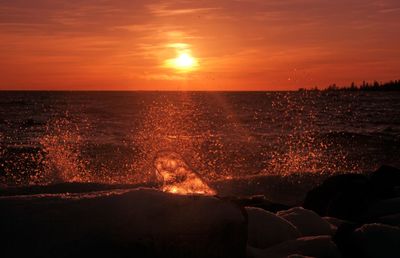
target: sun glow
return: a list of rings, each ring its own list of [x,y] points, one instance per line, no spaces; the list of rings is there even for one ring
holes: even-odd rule
[[[176,67],[181,68],[190,68],[194,66],[196,62],[195,59],[188,54],[186,53],[182,53],[175,59],[175,63]]]
[[[168,60],[168,66],[169,66],[178,70],[183,71],[191,71],[195,69],[198,65],[198,63],[196,59],[188,53],[179,53],[177,57],[171,60]]]
[[[176,57],[165,61],[165,66],[169,68],[172,68],[180,72],[189,72],[194,70],[197,69],[198,65],[198,61],[192,54],[190,47],[190,45],[183,43],[175,43],[173,44],[169,44],[167,48],[171,48],[175,49],[176,55]]]

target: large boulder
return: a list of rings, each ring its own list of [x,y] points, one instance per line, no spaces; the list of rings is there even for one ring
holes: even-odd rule
[[[323,216],[329,216],[352,221],[361,221],[365,219],[364,216],[369,204],[371,198],[370,193],[370,186],[368,178],[366,176],[359,174],[343,174],[339,175],[333,176],[327,179],[320,185],[308,192],[304,201],[303,206],[304,208],[312,210]]]
[[[400,214],[400,198],[391,198],[393,199],[389,199],[379,200],[372,203],[371,204],[368,211],[368,217],[375,221],[376,220],[380,221],[380,218],[393,215]]]
[[[329,223],[314,212],[300,207],[295,207],[288,210],[281,211],[277,213],[278,216],[288,221],[296,227],[304,237],[305,236],[332,235],[334,231]]]
[[[352,245],[354,249],[354,254],[358,257],[373,258],[390,258],[399,257],[400,253],[400,228],[392,226],[381,224],[367,224],[355,230],[353,234]]]
[[[381,166],[378,170],[374,172],[370,175],[370,179],[373,192],[376,197],[384,199],[400,197],[400,169],[395,168],[390,166]]]
[[[243,211],[236,206],[228,202],[222,201],[214,197],[200,196],[186,196],[170,194],[148,189],[141,189],[85,194],[40,195],[20,197],[0,197],[0,227],[3,238],[1,245],[2,257],[156,257],[245,257],[247,236],[246,219]]]
[[[280,243],[300,237],[300,233],[295,226],[286,220],[277,216],[270,212],[264,210],[260,208],[250,207],[245,207],[248,215],[248,245],[254,247],[263,249]]]

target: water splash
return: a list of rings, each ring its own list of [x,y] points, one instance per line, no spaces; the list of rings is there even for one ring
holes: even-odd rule
[[[155,172],[157,178],[161,184],[161,191],[184,195],[189,194],[216,195],[216,191],[210,187],[202,180],[198,174],[192,171],[180,155],[176,153],[172,152],[162,152],[157,155],[154,161]]]
[[[350,160],[348,153],[344,148],[321,132],[324,125],[320,125],[321,121],[326,121],[321,117],[326,114],[320,110],[326,108],[323,103],[319,103],[319,99],[312,95],[311,96],[306,93],[299,95],[290,94],[286,93],[279,96],[272,104],[274,110],[279,111],[281,118],[281,123],[274,120],[270,122],[281,126],[275,129],[280,131],[280,137],[276,137],[274,145],[278,147],[271,149],[267,154],[263,155],[265,159],[270,158],[268,165],[264,172],[275,173],[282,175],[289,175],[293,173],[333,173],[337,172],[350,171],[354,172],[359,170],[356,164]],[[329,123],[328,119],[325,123]]]
[[[80,128],[73,122],[67,118],[61,118],[47,124],[45,135],[38,140],[42,146],[45,157],[44,166],[44,171],[37,180],[47,183],[56,182],[88,182],[92,181],[90,170],[88,168],[89,160],[81,158],[81,149],[84,143],[84,140],[80,132]]]
[[[312,173],[316,174],[333,173],[340,171],[357,171],[357,166],[350,161],[347,152],[329,140],[319,138],[313,133],[309,132],[298,135],[291,135],[285,140],[286,142],[280,144],[280,146],[284,146],[283,150],[276,150],[269,154],[271,157],[268,169],[271,172],[275,172],[283,176],[289,175],[293,173]]]
[[[180,160],[186,164],[180,156],[184,156],[186,160],[190,160],[190,165],[195,168],[197,174],[204,178],[210,179],[214,172],[204,169],[206,163],[203,149],[204,143],[208,138],[206,132],[198,131],[196,111],[190,96],[183,93],[178,95],[178,100],[169,98],[169,95],[157,95],[155,99],[151,104],[147,106],[143,113],[143,118],[139,126],[134,130],[130,136],[130,140],[135,150],[135,159],[133,159],[131,165],[137,170],[134,173],[138,175],[140,180],[149,181],[154,180],[154,163],[161,155],[170,156],[174,160]],[[164,150],[172,150],[167,152]],[[188,165],[184,166],[188,169]]]
[[[54,182],[87,182],[136,184],[156,182],[154,162],[161,150],[169,150],[173,153],[179,153],[178,161],[185,157],[186,164],[204,181],[210,182],[219,180],[243,178],[249,176],[288,175],[292,174],[358,172],[373,168],[383,161],[387,163],[397,159],[398,147],[396,138],[385,132],[365,132],[364,127],[371,129],[371,122],[381,124],[382,113],[371,114],[372,110],[383,110],[369,107],[371,96],[362,101],[341,95],[328,97],[309,93],[237,93],[233,94],[219,93],[149,93],[137,95],[124,93],[124,95],[99,95],[95,98],[83,95],[60,95],[58,102],[46,102],[49,98],[40,99],[38,108],[26,110],[26,106],[13,106],[20,109],[17,113],[3,112],[5,121],[0,121],[0,182],[9,185],[36,183],[50,184]],[[397,111],[390,115],[392,120],[398,117]],[[384,101],[383,106],[390,102]]]

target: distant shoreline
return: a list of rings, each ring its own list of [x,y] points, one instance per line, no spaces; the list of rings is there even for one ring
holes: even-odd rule
[[[357,85],[353,82],[350,86],[338,86],[335,84],[330,85],[326,88],[324,89],[320,89],[317,87],[308,89],[306,88],[299,88],[298,91],[400,91],[400,80],[396,80],[392,81],[386,82],[381,82],[375,81],[371,83],[367,82],[364,81],[361,85]]]
[[[357,85],[353,82],[350,86],[337,86],[336,84],[332,84],[325,88],[320,88],[316,86],[308,88],[304,87],[301,87],[297,89],[283,90],[151,90],[153,89],[145,90],[139,90],[135,89],[129,90],[112,90],[108,89],[100,90],[88,90],[84,89],[80,90],[50,89],[43,90],[41,89],[0,89],[0,93],[71,93],[158,93],[220,93],[270,93],[277,92],[275,93],[284,92],[301,92],[308,91],[306,92],[317,91],[325,92],[334,91],[400,91],[400,80],[393,80],[386,82],[377,82],[379,81],[368,82],[364,81],[361,85]]]

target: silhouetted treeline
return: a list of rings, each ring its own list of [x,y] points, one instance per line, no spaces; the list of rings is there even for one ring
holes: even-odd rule
[[[391,81],[383,83],[382,82],[374,81],[373,83],[369,83],[364,81],[361,85],[357,85],[353,82],[350,86],[338,86],[334,83],[321,91],[400,91],[400,80],[393,80],[395,81]],[[317,91],[319,90],[316,86],[315,88],[309,89],[300,88],[299,91],[309,90],[313,91]]]

